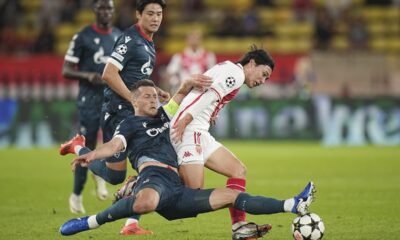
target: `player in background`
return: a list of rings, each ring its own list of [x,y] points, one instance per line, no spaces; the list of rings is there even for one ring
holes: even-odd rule
[[[203,73],[210,68],[216,64],[216,57],[214,53],[205,50],[202,45],[202,32],[198,29],[194,29],[188,33],[186,40],[187,42],[187,47],[182,51],[184,52],[174,54],[166,69],[167,74],[167,78],[170,84],[171,92],[175,92],[180,85],[181,82],[186,79],[192,74],[199,74]]]
[[[138,22],[124,31],[124,32],[117,40],[110,58],[108,59],[102,76],[107,84],[104,91],[104,101],[102,111],[102,120],[103,142],[107,142],[111,140],[118,124],[125,118],[134,114],[134,110],[132,104],[133,101],[132,96],[128,88],[132,87],[138,80],[149,78],[155,66],[156,54],[153,40],[153,36],[158,30],[161,24],[163,16],[163,10],[166,6],[165,0],[137,0],[136,7],[136,15]],[[125,180],[127,167],[126,152],[122,152],[108,158],[104,161],[98,161],[92,164],[90,169],[97,175],[113,185],[121,183]],[[128,220],[120,232],[122,235],[139,234],[152,234],[152,232],[139,227],[138,222],[140,216],[134,216]],[[161,103],[169,100],[169,94],[158,88]],[[72,148],[71,153],[75,153]]]
[[[103,224],[136,214],[144,214],[156,211],[162,216],[169,220],[195,217],[199,214],[230,206],[254,214],[270,214],[288,212],[299,214],[306,214],[313,200],[314,186],[311,181],[300,194],[286,200],[280,200],[258,196],[254,196],[232,189],[227,188],[203,190],[184,187],[183,183],[178,174],[178,165],[176,153],[171,143],[169,134],[170,118],[176,111],[182,99],[190,90],[191,79],[187,81],[167,104],[157,109],[158,96],[153,82],[148,80],[141,80],[132,88],[132,95],[134,96],[135,116],[129,116],[119,125],[111,141],[92,151],[84,146],[75,146],[79,150],[81,155],[74,160],[74,165],[78,164],[91,165],[97,159],[105,158],[122,151],[127,151],[132,165],[139,174],[136,183],[133,187],[132,192],[122,197],[110,207],[96,215],[70,220],[63,224],[60,229],[61,235],[72,235],[84,231],[97,228]],[[252,239],[261,237],[271,229],[270,225],[257,225],[253,223],[247,223],[233,235],[233,239]],[[206,84],[211,84],[210,79]]]
[[[200,92],[194,89],[185,98],[179,108],[178,112],[171,121],[172,128],[171,135],[173,145],[177,153],[179,165],[179,173],[186,186],[196,189],[203,188],[204,180],[204,166],[216,172],[228,177],[226,187],[245,192],[246,177],[246,169],[243,163],[230,151],[210,135],[209,130],[210,124],[215,122],[219,111],[223,106],[233,99],[239,91],[241,86],[245,84],[250,88],[258,86],[264,83],[269,79],[274,68],[274,64],[273,60],[267,52],[253,45],[251,49],[239,62],[235,63],[227,61],[221,63],[208,70],[205,74],[213,79],[213,83],[208,91],[204,92]],[[246,216],[244,212],[234,208],[230,208],[230,212],[232,223],[232,234],[234,235],[246,222]]]
[[[97,141],[97,134],[100,127],[101,112],[105,82],[102,80],[101,75],[104,69],[107,58],[111,55],[115,41],[121,33],[118,29],[112,26],[112,19],[114,11],[114,4],[112,0],[95,0],[93,3],[93,9],[95,16],[95,23],[84,27],[79,33],[75,34],[71,42],[68,50],[65,56],[65,60],[62,69],[62,74],[66,79],[79,80],[79,94],[77,100],[79,131],[86,139],[87,146],[91,148],[95,148]],[[72,213],[84,213],[85,211],[82,200],[82,194],[87,177],[87,168],[79,166],[74,173],[74,179],[73,192],[69,198],[69,205]],[[97,197],[102,200],[106,199],[108,194],[104,180],[93,174],[96,184]],[[64,156],[65,152],[59,152]]]

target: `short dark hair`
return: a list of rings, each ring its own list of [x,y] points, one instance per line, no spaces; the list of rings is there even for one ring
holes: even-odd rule
[[[243,66],[247,64],[252,59],[255,61],[256,65],[265,65],[269,66],[273,71],[275,64],[270,54],[263,49],[259,49],[254,43],[250,48],[250,51],[245,54],[242,58],[242,59],[237,62],[238,63],[239,63]]]
[[[138,89],[143,86],[147,87],[147,86],[156,88],[156,87],[153,81],[149,79],[143,79],[138,81],[133,85],[131,86],[130,91],[135,94]]]
[[[158,4],[162,7],[163,10],[166,6],[166,4],[165,0],[137,0],[136,5],[136,9],[141,15],[146,5],[153,3]]]

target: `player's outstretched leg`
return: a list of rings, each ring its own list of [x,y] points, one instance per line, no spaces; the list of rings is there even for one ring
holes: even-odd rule
[[[139,219],[140,217],[141,216],[137,215],[133,218],[128,218],[126,222],[124,227],[120,230],[120,234],[123,235],[149,235],[153,234],[153,232],[149,230],[147,230],[139,226]],[[124,198],[128,197],[132,195],[132,191],[137,181],[137,176],[129,176],[123,185],[114,195],[113,203],[115,203],[121,199]]]
[[[124,227],[120,230],[120,235],[150,235],[154,233],[151,230],[147,230],[139,226],[139,221],[135,218],[129,218],[126,222]]]
[[[292,208],[291,212],[301,215],[304,215],[308,213],[308,209],[311,204],[314,200],[314,195],[316,191],[315,187],[313,182],[309,182],[301,193],[294,197],[294,205]]]
[[[272,226],[268,224],[260,225],[258,225],[254,223],[247,223],[240,226],[236,229],[233,229],[232,238],[234,240],[240,240],[255,239],[263,237],[266,234],[271,230]]]
[[[77,233],[91,229],[89,226],[88,220],[89,216],[88,216],[80,218],[72,219],[64,223],[60,228],[60,233],[65,236],[73,235]]]
[[[76,136],[75,136],[70,140],[62,144],[61,145],[59,151],[60,155],[75,154],[77,154],[77,150],[78,151],[83,147],[85,146],[85,137],[82,135],[77,134]],[[76,149],[77,146],[80,149]]]

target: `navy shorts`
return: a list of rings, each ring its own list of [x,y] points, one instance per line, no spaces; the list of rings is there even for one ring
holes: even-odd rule
[[[160,200],[156,210],[157,213],[169,220],[173,220],[192,217],[196,217],[198,214],[213,211],[210,205],[209,200],[211,193],[214,189],[201,190],[199,189],[191,189],[184,186],[178,174],[171,170],[166,168],[154,166],[150,166],[143,169],[139,174],[137,183],[133,190],[135,195],[141,190],[145,188],[151,188],[157,191],[160,196]]]
[[[89,145],[95,145],[97,137],[98,130],[100,129],[101,109],[101,105],[96,105],[98,106],[78,106],[78,113],[79,133],[85,136],[87,144]],[[94,146],[87,146],[90,148],[96,147]]]
[[[103,142],[105,143],[111,140],[113,137],[115,130],[121,121],[125,119],[127,117],[133,114],[133,112],[129,110],[121,110],[114,113],[102,112],[101,125],[102,130],[103,134]],[[127,151],[124,151],[106,159],[106,162],[119,162],[125,160],[127,157]]]

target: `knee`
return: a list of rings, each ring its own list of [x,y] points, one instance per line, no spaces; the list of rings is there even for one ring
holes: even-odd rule
[[[247,170],[246,166],[242,163],[240,163],[234,170],[229,177],[234,178],[239,178],[244,179],[246,178]]]
[[[115,185],[123,183],[125,179],[126,172],[124,171],[120,171],[118,172],[114,172],[108,176],[108,180],[107,182],[113,185]]]
[[[157,202],[155,200],[147,199],[145,200],[147,201],[135,201],[135,202],[132,207],[134,212],[138,214],[145,214],[151,212],[155,210],[157,206]]]

